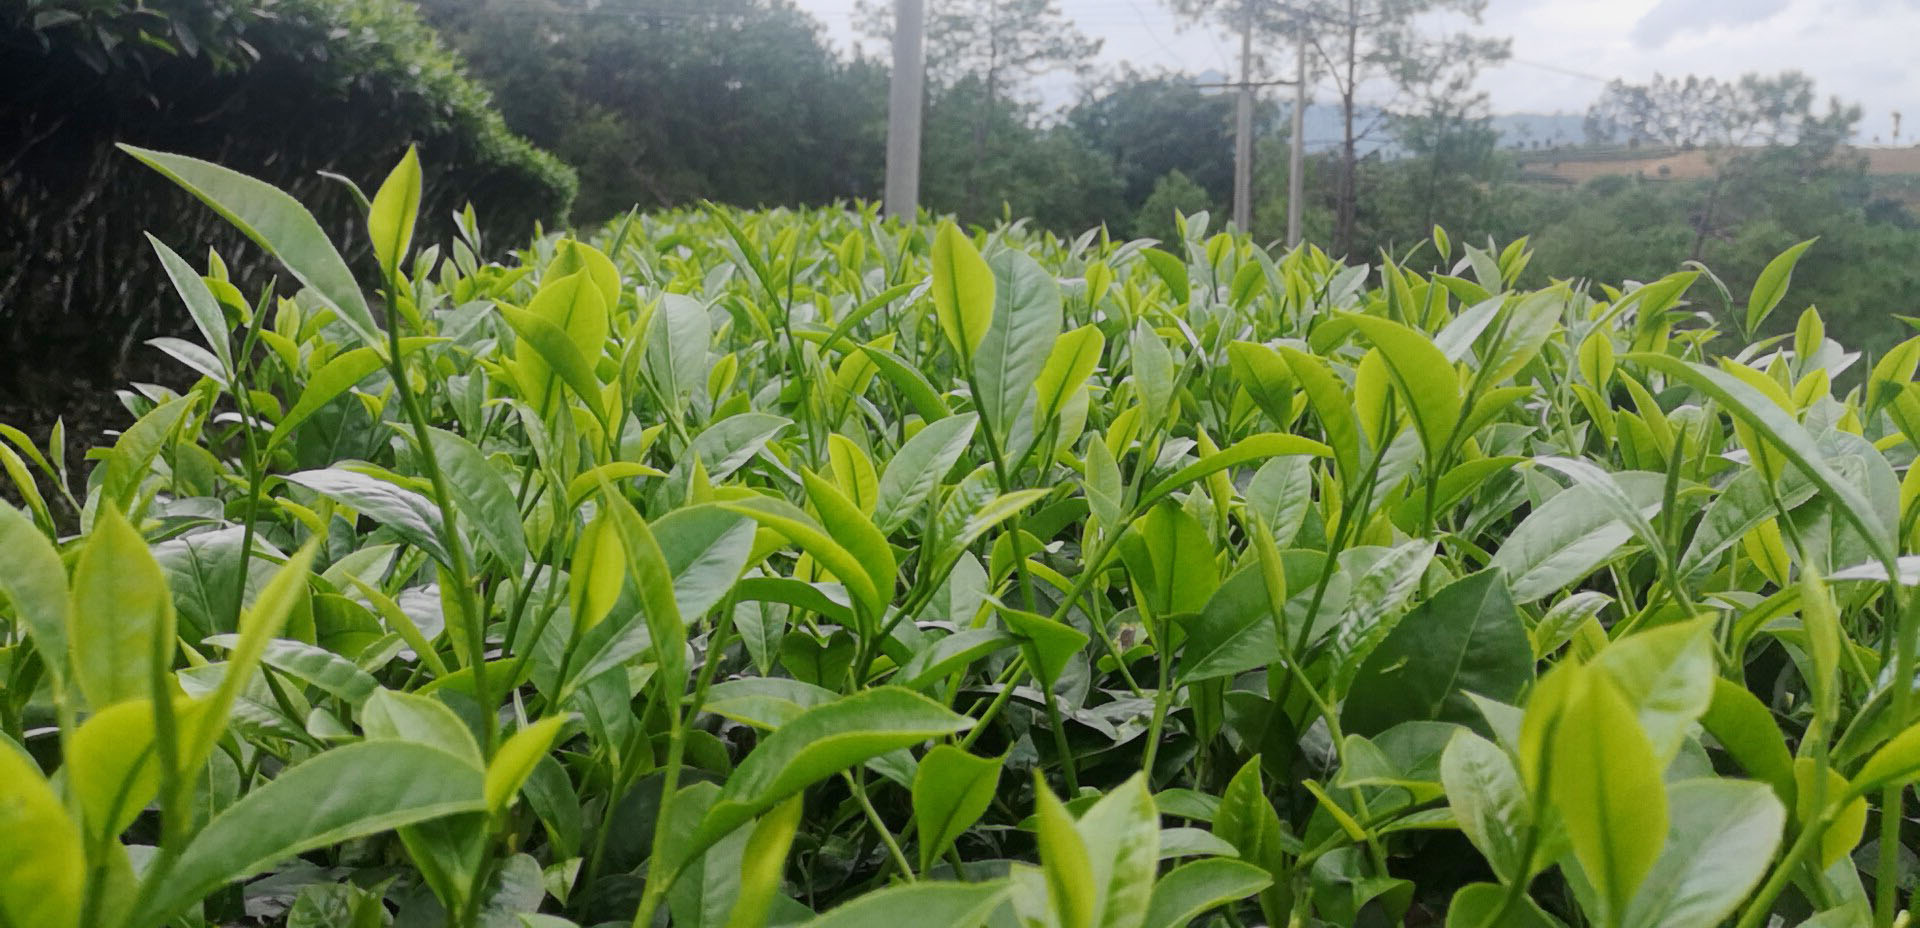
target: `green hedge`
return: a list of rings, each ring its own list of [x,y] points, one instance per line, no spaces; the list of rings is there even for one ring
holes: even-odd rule
[[[0,392],[30,402],[64,393],[75,374],[102,380],[141,373],[126,364],[141,340],[185,325],[177,300],[162,292],[143,228],[167,242],[210,242],[224,254],[239,254],[233,233],[112,147],[117,141],[189,152],[240,167],[300,196],[330,229],[344,233],[358,215],[351,193],[319,172],[339,174],[366,184],[413,142],[436,169],[421,212],[428,223],[442,223],[464,203],[473,202],[485,227],[514,239],[567,213],[578,182],[571,168],[509,131],[481,87],[404,0],[52,0],[0,0],[0,205]],[[252,278],[256,267],[235,267],[235,274]],[[59,365],[22,362],[57,357]]]

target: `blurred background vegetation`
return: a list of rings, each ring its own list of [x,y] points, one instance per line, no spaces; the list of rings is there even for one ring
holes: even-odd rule
[[[361,216],[349,187],[325,175],[375,179],[412,142],[436,165],[422,210],[442,218],[469,201],[507,241],[527,236],[537,220],[557,221],[568,213],[577,183],[574,169],[510,131],[481,85],[405,0],[6,0],[0,3],[0,400],[40,421],[45,410],[71,409],[91,385],[118,384],[149,372],[143,339],[180,328],[186,319],[142,233],[176,243],[212,241],[242,278],[271,272],[223,220],[113,147],[118,141],[212,159],[293,191],[334,231],[343,232]]]
[[[523,241],[537,222],[591,224],[640,209],[711,199],[744,205],[813,204],[879,196],[884,156],[886,62],[831,47],[819,22],[785,0],[0,0],[0,401],[18,420],[62,412],[75,380],[113,385],[143,373],[141,341],[182,324],[140,232],[175,242],[217,240],[229,261],[249,258],[217,220],[110,148],[118,140],[217,160],[294,191],[332,227],[353,221],[352,192],[322,171],[367,182],[413,141],[429,163],[428,241],[444,239],[451,212],[470,200],[494,245]],[[1793,279],[1793,308],[1818,303],[1836,338],[1871,353],[1899,340],[1920,288],[1920,149],[1849,148],[1859,109],[1820,97],[1810,78],[1790,72],[1726,82],[1694,77],[1608,85],[1587,115],[1581,142],[1526,143],[1503,131],[1472,84],[1477,69],[1507,54],[1496,21],[1450,36],[1419,33],[1420,14],[1438,9],[1478,18],[1478,0],[1362,0],[1370,15],[1335,42],[1320,78],[1340,143],[1309,156],[1305,210],[1308,241],[1359,260],[1412,253],[1438,224],[1459,241],[1531,239],[1530,279],[1647,280],[1699,260],[1739,294],[1781,249],[1818,236]],[[1092,70],[1097,46],[1048,0],[941,0],[929,24],[929,91],[921,200],[928,209],[983,223],[1020,216],[1064,235],[1103,224],[1113,236],[1172,236],[1174,212],[1210,211],[1219,227],[1232,192],[1232,100],[1190,74]],[[1271,243],[1284,232],[1286,107],[1269,99],[1258,109],[1255,237]],[[1062,70],[1079,75],[1080,95],[1067,106],[1042,106],[1032,82]],[[1176,0],[1196,24],[1240,15],[1239,0]],[[1393,108],[1362,107],[1349,88],[1367,78],[1394,86]],[[888,3],[862,3],[866,32],[886,35]],[[1263,22],[1262,45],[1278,48],[1290,24]]]

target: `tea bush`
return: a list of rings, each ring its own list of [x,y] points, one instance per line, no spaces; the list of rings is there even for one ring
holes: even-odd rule
[[[66,492],[68,462],[3,429],[0,462],[26,507],[1,507],[0,924],[14,926],[285,925],[1166,926],[1188,925],[1711,926],[1906,924],[1905,788],[1920,772],[1915,662],[1920,340],[1865,366],[1806,312],[1792,338],[1751,339],[1782,301],[1799,248],[1779,258],[1742,302],[1693,269],[1644,284],[1514,291],[1527,248],[1421,247],[1449,273],[1343,265],[1310,248],[1276,255],[1190,216],[1163,245],[882,222],[869,211],[687,211],[632,218],[587,239],[545,237],[502,264],[477,261],[469,238],[415,248],[422,170],[411,154],[377,190],[365,226],[384,279],[364,289],[308,213],[276,189],[206,162],[132,149],[275,256],[301,290],[255,293],[153,241],[201,339],[154,343],[201,378],[183,394],[146,386],[123,394],[137,420],[92,456],[83,496]]]
[[[150,336],[182,334],[191,327],[172,299],[141,230],[229,253],[235,276],[262,284],[275,269],[180,191],[115,150],[116,141],[183,151],[253,172],[304,199],[357,263],[365,244],[345,239],[362,214],[352,191],[320,172],[375,179],[414,141],[441,169],[422,194],[433,216],[471,204],[510,247],[543,222],[565,217],[577,185],[573,169],[509,131],[484,91],[406,0],[9,0],[0,8],[0,216],[0,358],[0,402],[62,396],[86,379],[106,388],[130,375],[126,363]],[[59,374],[19,362],[51,351],[76,361]]]

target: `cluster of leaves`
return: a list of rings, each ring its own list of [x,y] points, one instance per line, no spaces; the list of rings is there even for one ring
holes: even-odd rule
[[[0,213],[0,353],[17,361],[50,351],[74,357],[76,368],[115,373],[141,338],[186,326],[178,312],[155,312],[169,303],[142,229],[235,252],[235,273],[248,281],[267,266],[234,248],[241,240],[163,181],[131,164],[111,146],[121,141],[188,152],[247,170],[300,194],[343,241],[362,214],[351,193],[319,172],[378,177],[413,141],[445,169],[423,196],[437,215],[472,201],[493,228],[521,241],[540,222],[565,217],[576,186],[573,170],[513,132],[408,0],[9,0],[0,9],[0,184],[7,192]],[[0,375],[0,390],[29,394],[38,379],[29,364],[15,363]],[[72,389],[64,377],[53,388]]]
[[[215,258],[203,269],[152,242],[201,339],[155,342],[201,377],[191,389],[127,391],[136,421],[96,455],[82,496],[66,493],[66,460],[0,428],[0,466],[27,506],[0,509],[0,924],[47,926],[210,925],[264,917],[292,925],[1175,926],[1191,924],[1537,926],[1890,925],[1902,920],[1904,788],[1920,775],[1915,538],[1920,499],[1920,339],[1887,354],[1844,396],[1832,384],[1856,362],[1807,311],[1790,339],[1752,336],[1781,302],[1800,249],[1774,260],[1728,329],[1745,342],[1732,357],[1709,353],[1720,322],[1685,302],[1703,274],[1688,270],[1627,291],[1514,290],[1528,253],[1432,241],[1457,274],[1345,266],[1308,247],[1278,257],[1190,216],[1166,244],[887,223],[863,212],[681,212],[629,220],[588,239],[545,237],[504,265],[478,261],[467,221],[453,243],[414,249],[423,179],[411,153],[377,190],[365,220],[382,281],[364,290],[311,215],[272,186],[194,158],[130,149],[272,253],[302,290],[245,294]]]

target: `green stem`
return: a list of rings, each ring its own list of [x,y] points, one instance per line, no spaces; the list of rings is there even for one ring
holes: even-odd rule
[[[1480,928],[1496,928],[1505,923],[1506,916],[1525,894],[1526,889],[1531,882],[1532,859],[1537,847],[1539,834],[1537,828],[1529,830],[1520,860],[1521,872],[1515,879],[1508,883],[1500,904],[1488,918],[1480,924]]]
[[[1171,660],[1171,620],[1166,618],[1160,618],[1161,626],[1155,635],[1157,675],[1152,714],[1146,736],[1147,740],[1142,765],[1150,785],[1153,777],[1153,770],[1161,735],[1172,694],[1169,680]],[[1148,627],[1153,629],[1155,617],[1148,617]]]
[[[672,834],[669,828],[680,769],[684,758],[686,725],[699,711],[728,642],[728,635],[732,630],[731,616],[736,597],[728,595],[724,616],[716,629],[714,642],[704,656],[690,704],[682,711],[680,693],[667,691],[664,686],[659,688],[669,721],[670,752],[663,773],[662,793],[657,815],[647,878],[640,905],[632,923],[633,928],[649,928],[660,903],[679,875],[685,862],[705,849],[688,850],[683,848],[681,862],[663,870],[659,868],[675,840],[685,836]]]
[[[1042,685],[1042,693],[1056,750],[1060,760],[1063,775],[1070,795],[1077,795],[1079,789],[1077,763],[1075,756],[1066,738],[1064,722],[1055,700],[1053,682],[1043,677],[1038,677]]]
[[[1875,916],[1877,926],[1891,926],[1894,920],[1898,894],[1899,857],[1905,788],[1895,783],[1882,790],[1880,810],[1880,845],[1876,871]],[[1907,592],[1898,579],[1898,574],[1889,572],[1890,585],[1899,607],[1900,617],[1894,643],[1895,664],[1892,712],[1900,727],[1895,730],[1904,730],[1910,717],[1912,684],[1915,674],[1914,636],[1920,629],[1920,599]]]
[[[641,900],[632,923],[633,928],[650,928],[659,904],[679,873],[679,866],[662,867],[671,843],[668,824],[671,820],[680,768],[684,754],[684,738],[681,732],[677,707],[668,707],[669,718],[673,720],[669,730],[670,744],[668,758],[662,773],[662,786],[646,881]]]
[[[1011,665],[1008,679],[989,705],[976,724],[957,745],[963,750],[969,749],[972,745],[987,728],[990,721],[1004,706],[1011,696],[1022,672],[1028,670],[1024,657],[1016,657]]]
[[[899,868],[907,882],[911,883],[916,881],[913,870],[897,841],[872,804],[860,779],[848,771],[842,770],[841,775],[850,788],[855,799],[887,850],[895,865]]]
[[[397,271],[387,276],[389,371],[412,428],[419,461],[431,484],[434,501],[441,517],[440,535],[451,562],[449,566],[455,585],[456,602],[470,625],[466,641],[473,678],[474,695],[481,708],[482,747],[484,757],[491,757],[497,741],[498,730],[497,705],[490,689],[486,664],[486,617],[481,611],[474,592],[474,576],[464,542],[456,528],[456,514],[446,478],[431,445],[427,414],[409,382],[400,343],[399,327],[402,315],[398,309],[399,290]]]
[[[1766,921],[1773,903],[1804,859],[1815,847],[1829,822],[1829,816],[1823,814],[1812,826],[1803,828],[1783,859],[1776,865],[1742,914],[1734,928],[1758,928]]]

